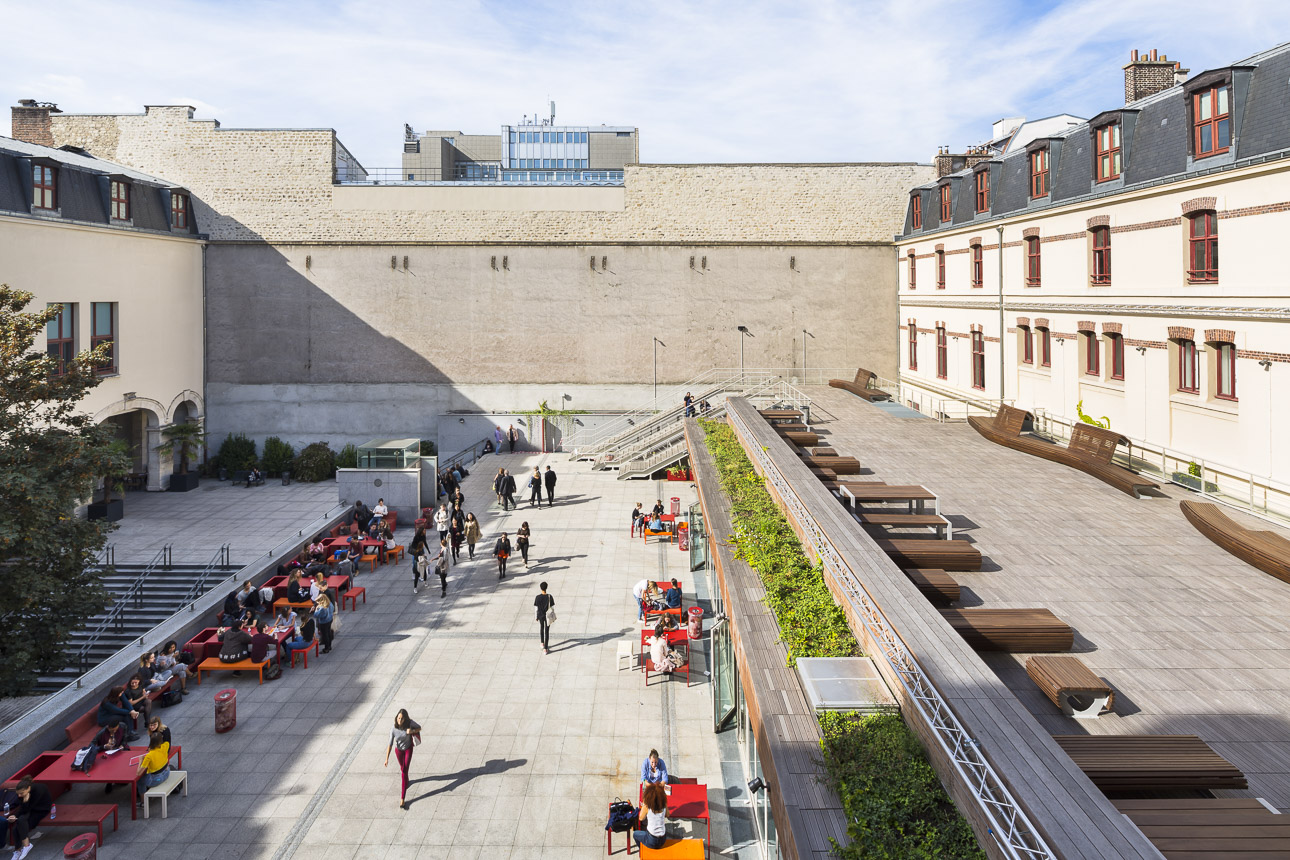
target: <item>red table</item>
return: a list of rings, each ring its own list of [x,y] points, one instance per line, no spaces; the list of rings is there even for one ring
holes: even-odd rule
[[[667,631],[666,636],[669,646],[677,644],[684,644],[688,648],[689,644],[688,633],[687,629],[680,629],[673,631]],[[640,669],[644,672],[645,664],[645,659],[648,655],[647,644],[647,640],[652,638],[654,632],[652,628],[647,628],[640,631],[640,644],[641,650]]]
[[[133,747],[111,756],[99,754],[89,774],[73,768],[72,764],[78,749],[63,750],[58,759],[33,777],[35,782],[45,783],[129,783],[131,788],[131,800],[130,805],[132,819],[137,819],[137,775],[138,763],[147,748]],[[182,770],[182,747],[173,746],[169,749],[171,757],[178,756],[178,768]]]
[[[218,628],[205,628],[190,640],[188,648],[193,651],[196,661],[195,665],[199,665],[205,659],[218,657],[221,643],[216,637]],[[268,635],[275,637],[277,641],[276,658],[280,666],[281,647],[294,634],[291,630],[275,633],[271,625],[267,631]],[[194,649],[194,642],[202,647],[202,654]],[[197,669],[193,668],[194,674]]]
[[[710,847],[710,812],[706,785],[695,783],[671,783],[666,786],[668,793],[667,816],[670,818],[696,820],[704,820],[706,833],[705,843]],[[642,801],[644,785],[639,787],[639,795]]]

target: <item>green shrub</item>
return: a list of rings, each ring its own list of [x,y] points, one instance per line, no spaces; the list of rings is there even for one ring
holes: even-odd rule
[[[714,459],[722,487],[730,499],[735,534],[731,537],[737,556],[756,570],[766,589],[766,603],[776,616],[782,640],[788,648],[790,666],[799,657],[853,656],[859,653],[859,647],[842,610],[835,602],[824,581],[822,567],[812,564],[805,554],[797,536],[765,487],[730,427],[723,423],[699,419],[706,433],[706,444]]]
[[[290,444],[283,442],[279,437],[273,436],[267,438],[264,443],[262,460],[264,470],[270,476],[277,477],[283,472],[289,472],[292,467],[292,462],[295,458],[295,450]]]
[[[419,446],[419,454],[422,456],[437,456],[437,447],[434,441],[426,439],[421,439]]]
[[[820,715],[825,770],[844,807],[848,823],[849,845],[834,847],[840,860],[875,860],[879,858],[963,858],[983,860],[986,856],[943,788],[918,741],[897,714],[861,716],[853,713],[825,712]]]
[[[336,455],[325,442],[317,442],[307,445],[294,460],[291,471],[294,478],[300,481],[313,482],[328,480],[334,477],[336,469]]]
[[[336,456],[335,461],[336,468],[356,468],[358,465],[358,452],[357,447],[351,443],[345,445]]]
[[[221,444],[217,457],[219,466],[231,473],[236,471],[251,469],[257,462],[256,446],[255,441],[240,433],[235,435],[230,433]]]

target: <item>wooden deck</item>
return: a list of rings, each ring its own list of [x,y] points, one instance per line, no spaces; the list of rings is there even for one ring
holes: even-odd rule
[[[1053,851],[1061,858],[1152,858],[1158,860],[1158,852],[1135,826],[1125,819],[1061,749],[975,651],[944,620],[938,611],[809,471],[789,445],[741,398],[732,398],[727,408],[733,419],[748,427],[752,444],[765,450],[851,573],[842,589],[862,589],[881,611],[972,738]],[[885,420],[884,434],[854,441],[838,433],[823,438],[839,450],[865,452],[865,464],[875,471],[874,478],[896,484],[922,484],[941,492],[939,476],[910,469],[888,475],[879,464],[886,456],[879,450],[892,435],[892,444],[906,448],[911,425],[923,420],[895,419],[842,391],[836,397],[852,400],[848,407],[827,396],[821,418],[875,411]],[[934,741],[928,747],[957,804],[981,839],[988,842],[988,819]],[[914,706],[890,680],[914,729],[927,739],[930,734],[913,712]],[[941,496],[943,512],[955,515],[963,509]],[[855,629],[862,626],[856,618],[856,602],[846,602]],[[958,457],[952,461],[965,470],[977,466]],[[980,575],[956,574],[956,578],[975,579]],[[1025,605],[1044,605],[1034,598]],[[826,426],[843,426],[837,419]]]
[[[1115,688],[1116,713],[1085,722],[1063,716],[1024,672],[1026,654],[987,654],[980,657],[1051,734],[1195,734],[1247,775],[1249,791],[1215,791],[1218,797],[1259,797],[1290,813],[1290,586],[1230,555],[1194,529],[1182,516],[1177,502],[1199,497],[1177,486],[1161,485],[1166,498],[1134,499],[1084,473],[989,443],[964,424],[942,424],[929,419],[896,419],[842,391],[811,386],[813,428],[821,433],[820,441],[846,454],[861,454],[872,478],[892,484],[921,484],[938,493],[942,510],[954,523],[955,536],[974,540],[986,559],[982,571],[954,573],[962,589],[962,606],[1046,607],[1077,630],[1073,653]],[[1289,531],[1224,508],[1240,525],[1290,536]]]

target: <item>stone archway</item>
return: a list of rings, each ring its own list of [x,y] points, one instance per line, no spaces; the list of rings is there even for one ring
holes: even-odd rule
[[[163,479],[167,479],[171,473],[168,462],[163,468],[162,459],[156,450],[160,442],[160,418],[158,412],[145,406],[122,411],[104,418],[100,423],[116,425],[117,436],[126,440],[130,444],[132,457],[131,480],[126,485],[140,485],[149,490],[163,490]]]

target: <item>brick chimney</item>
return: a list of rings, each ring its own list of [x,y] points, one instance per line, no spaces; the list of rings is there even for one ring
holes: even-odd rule
[[[1124,66],[1125,78],[1125,103],[1128,104],[1162,91],[1186,80],[1189,70],[1182,68],[1178,61],[1169,61],[1164,54],[1159,54],[1155,48],[1149,52],[1132,50],[1130,63]]]
[[[32,99],[20,99],[18,105],[11,108],[11,137],[29,143],[47,146],[54,146],[51,128],[51,113],[61,113],[58,107],[51,103],[39,103]]]
[[[948,147],[941,146],[934,159],[934,167],[937,178],[969,168],[982,161],[990,159],[994,154],[986,147],[969,147],[965,153],[951,153]]]

